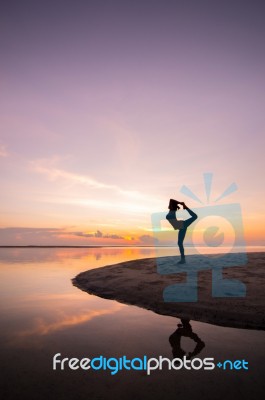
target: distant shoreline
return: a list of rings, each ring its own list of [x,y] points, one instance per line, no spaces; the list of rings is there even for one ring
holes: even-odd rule
[[[0,248],[82,248],[101,248],[116,247],[129,248],[127,247],[134,248],[142,247],[149,248],[164,247],[168,247],[170,248],[175,246],[161,246],[141,245],[132,245],[134,246],[126,245],[0,245]]]
[[[152,249],[160,248],[177,248],[177,246],[171,245],[154,246],[152,245],[0,245],[0,249],[3,248],[28,248],[26,249],[33,248],[78,248],[82,249],[87,248],[154,248]],[[259,250],[257,251],[262,253],[265,252],[265,246],[263,245],[251,245],[246,247],[247,252],[251,248],[260,248],[264,247],[264,252],[263,250]],[[190,248],[195,247],[193,246],[187,246],[185,247]],[[202,246],[195,246],[198,247],[204,247]],[[238,249],[239,249],[243,247],[238,247]]]
[[[56,245],[28,245],[24,246],[18,245],[0,245],[0,248],[96,248],[107,247],[109,246],[105,246],[89,245],[82,246],[74,245],[70,246]]]

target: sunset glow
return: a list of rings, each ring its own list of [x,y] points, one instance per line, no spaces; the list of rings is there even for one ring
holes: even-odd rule
[[[219,203],[237,203],[241,205],[247,245],[264,245],[264,220],[265,212],[263,179],[265,138],[264,131],[264,21],[260,14],[244,8],[235,20],[229,7],[215,13],[214,4],[203,7],[196,1],[191,11],[185,2],[170,2],[165,8],[163,2],[154,2],[151,12],[146,2],[119,2],[113,1],[97,7],[97,2],[77,2],[74,9],[66,2],[63,9],[54,7],[51,15],[49,2],[32,3],[30,11],[19,2],[12,8],[5,4],[2,11],[1,36],[5,38],[1,52],[1,134],[0,138],[1,200],[0,245],[152,245],[151,213],[167,211],[168,200],[172,197],[186,202],[191,208],[200,205],[179,192],[182,185],[188,186],[206,203],[202,173],[213,172],[212,200],[216,198],[234,181],[239,189]]]

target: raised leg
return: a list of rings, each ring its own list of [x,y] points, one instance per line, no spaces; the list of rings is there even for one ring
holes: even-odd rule
[[[192,211],[192,210],[187,207],[186,208],[186,209],[191,216],[192,217],[184,221],[184,228],[186,228],[193,222],[198,218],[197,214]]]
[[[185,259],[184,246],[183,244],[186,233],[188,226],[198,218],[197,214],[196,214],[190,209],[186,206],[185,207],[185,208],[191,216],[192,217],[188,219],[183,222],[183,228],[179,230],[178,239],[178,244],[181,256],[181,261],[178,263],[183,264],[185,263]]]

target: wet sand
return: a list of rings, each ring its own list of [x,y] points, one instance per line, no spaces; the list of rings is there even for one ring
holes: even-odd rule
[[[212,288],[212,278],[216,271],[212,266],[202,266],[205,261],[203,256],[189,256],[187,262],[184,266],[177,266],[178,257],[170,257],[152,258],[130,261],[82,272],[73,279],[73,285],[86,292],[106,299],[110,299],[130,305],[135,305],[152,311],[159,314],[205,322],[217,325],[240,328],[259,329],[265,330],[264,297],[265,278],[264,274],[265,262],[265,253],[247,253],[248,260],[246,265],[225,267],[222,271],[216,262],[220,280],[220,285],[226,284],[227,280],[240,280],[245,286],[247,295],[239,297],[232,297],[233,293],[228,286],[227,293],[223,292],[223,297],[213,297]],[[190,280],[189,287],[194,292],[196,285],[197,300],[191,299],[187,301],[172,300],[172,294],[178,295],[181,290],[187,285],[187,280]],[[218,259],[216,257],[211,259],[211,262]],[[170,297],[170,287],[172,288]]]

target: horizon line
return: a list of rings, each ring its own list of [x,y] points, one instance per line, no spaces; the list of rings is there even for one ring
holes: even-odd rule
[[[116,247],[147,247],[151,248],[164,247],[169,247],[174,248],[177,246],[173,245],[0,245],[0,248],[95,248]],[[265,244],[260,244],[258,245],[233,246],[236,248],[245,247],[265,247]],[[186,247],[194,247],[194,245],[186,245]],[[206,247],[208,246],[204,246],[196,245],[196,247]],[[225,248],[230,246],[220,246],[220,248]]]

